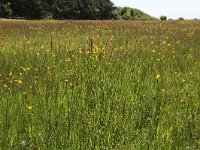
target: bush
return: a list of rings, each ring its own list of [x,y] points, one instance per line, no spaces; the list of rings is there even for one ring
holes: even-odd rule
[[[161,15],[160,20],[166,21],[167,20],[167,16],[162,16]]]
[[[179,17],[178,20],[184,20],[184,18],[183,17]]]

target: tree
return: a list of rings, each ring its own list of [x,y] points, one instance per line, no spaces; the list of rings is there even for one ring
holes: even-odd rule
[[[98,19],[99,9],[97,8],[97,4],[96,2],[98,1],[94,0],[81,0],[83,1],[79,1],[79,2],[80,18],[83,19]]]
[[[137,16],[141,14],[140,12],[133,10],[132,9],[127,7],[118,9],[119,8],[114,7],[114,4],[109,0],[0,0],[0,17],[23,17],[26,19],[44,19],[49,18],[49,19],[53,18],[54,19],[86,19],[90,20],[101,19],[115,19],[119,18],[126,19],[133,19]]]
[[[43,18],[44,15],[45,17],[44,11],[43,13],[44,8],[41,2],[43,1],[39,0],[28,0],[25,4],[26,10],[26,14],[27,12],[26,16],[24,13],[24,17],[26,17],[28,19],[39,19]]]
[[[6,1],[1,1],[0,4],[0,17],[7,18],[11,17],[12,13],[13,13],[11,7],[11,3]]]
[[[99,10],[99,19],[111,19],[116,17],[116,15],[114,13],[115,8],[113,3],[109,0],[97,0],[97,7]]]
[[[55,8],[53,13],[56,18],[63,19],[78,19],[79,17],[78,18],[79,14],[78,5],[78,0],[57,0],[54,4],[54,8]]]

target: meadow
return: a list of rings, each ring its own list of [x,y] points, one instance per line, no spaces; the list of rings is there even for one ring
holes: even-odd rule
[[[0,149],[5,150],[13,149],[32,150],[75,150],[79,149],[88,150],[93,149],[145,150],[149,149],[154,150],[196,150],[200,148],[200,21],[92,21],[12,21],[0,20]]]

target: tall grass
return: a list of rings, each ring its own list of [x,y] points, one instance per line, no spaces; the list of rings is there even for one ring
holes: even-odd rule
[[[4,27],[0,26],[0,43],[3,39],[3,29],[2,28]]]
[[[200,87],[200,21],[180,21],[164,22],[154,21],[150,22],[114,21],[50,21],[46,22],[40,21],[1,21],[0,25],[4,25],[4,38],[0,45],[0,145],[1,149],[72,149],[147,149],[198,149],[200,142],[200,113],[200,95],[199,91]]]

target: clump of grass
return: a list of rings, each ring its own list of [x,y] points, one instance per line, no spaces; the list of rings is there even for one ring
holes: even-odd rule
[[[0,114],[0,148],[5,149],[167,149],[198,149],[199,145],[199,75],[200,65],[199,60],[200,22],[196,21],[172,22],[155,22],[93,21],[25,21],[21,22],[3,21],[5,35],[3,40],[0,44],[0,52],[1,56],[0,63]]]

